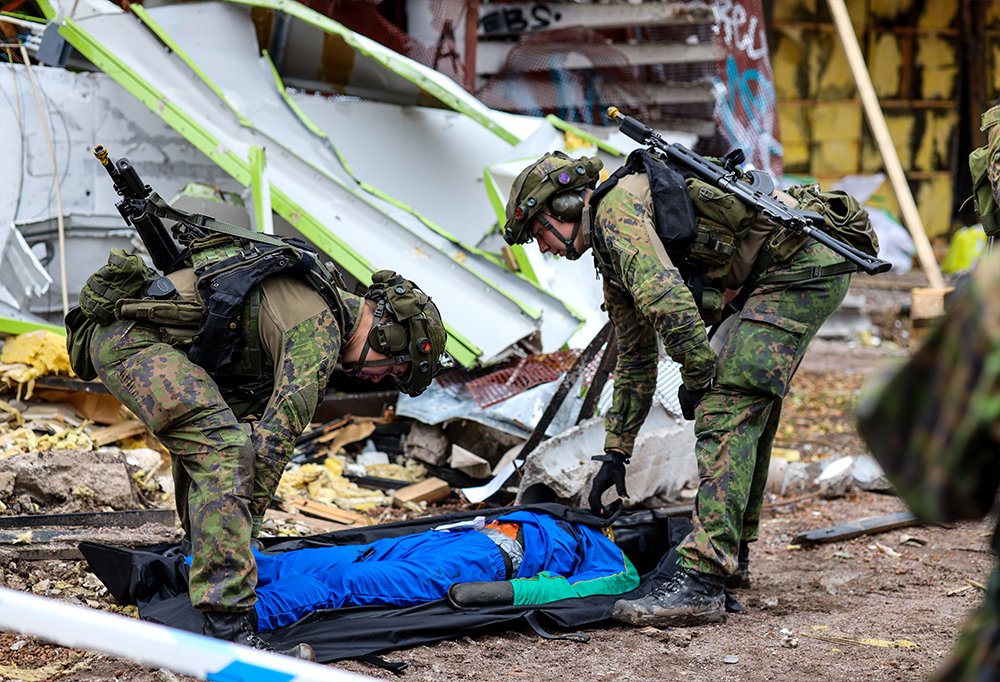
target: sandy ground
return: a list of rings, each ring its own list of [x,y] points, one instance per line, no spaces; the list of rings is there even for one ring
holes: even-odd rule
[[[974,585],[984,583],[994,560],[988,548],[993,519],[950,527],[920,526],[804,549],[790,543],[799,532],[905,510],[904,504],[892,495],[851,490],[843,497],[831,500],[812,498],[788,505],[801,490],[773,500],[765,511],[761,539],[751,551],[752,586],[735,594],[749,612],[732,615],[720,625],[670,630],[635,629],[610,622],[579,630],[591,636],[588,643],[542,640],[526,626],[499,632],[471,633],[451,641],[383,654],[386,659],[410,664],[401,678],[416,681],[474,679],[486,682],[511,679],[562,680],[798,680],[802,682],[920,680],[944,660],[966,616],[976,607],[984,593]],[[777,446],[799,449],[805,458],[865,453],[850,416],[850,405],[867,376],[889,355],[904,355],[908,321],[897,313],[909,289],[864,289],[875,302],[880,347],[867,347],[859,342],[817,342],[810,349],[786,401]],[[96,654],[59,647],[9,633],[0,633],[0,679],[125,680],[144,682],[191,679]],[[104,610],[122,611],[89,575],[86,562],[66,561],[5,562],[0,565],[0,585],[34,592]],[[396,676],[366,663],[347,661],[336,666],[381,680]]]

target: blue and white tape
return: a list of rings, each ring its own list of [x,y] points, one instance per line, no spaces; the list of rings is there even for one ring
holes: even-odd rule
[[[68,647],[97,651],[137,663],[215,682],[354,682],[373,679],[334,668],[258,650],[164,626],[65,603],[0,587],[0,629],[16,632]]]

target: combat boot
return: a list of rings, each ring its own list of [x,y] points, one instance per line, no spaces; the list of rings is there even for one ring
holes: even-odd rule
[[[722,577],[678,567],[673,576],[645,597],[633,600],[618,600],[614,607],[612,617],[617,621],[633,625],[662,627],[697,625],[724,620],[726,614],[724,585]]]
[[[725,587],[728,589],[740,589],[749,588],[751,582],[749,568],[749,544],[742,541],[739,544],[737,570],[725,578]]]
[[[257,635],[256,612],[252,609],[247,612],[233,612],[207,611],[203,612],[204,620],[202,627],[202,634],[211,637],[236,643],[259,650],[277,653],[304,660],[315,661],[315,653],[309,644],[301,643],[289,649],[277,650]]]

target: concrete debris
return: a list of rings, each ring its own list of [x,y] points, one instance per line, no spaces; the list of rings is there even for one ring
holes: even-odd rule
[[[819,476],[814,479],[814,484],[825,490],[821,493],[821,497],[829,499],[843,496],[846,492],[851,483],[854,458],[850,457],[843,457],[828,463]]]
[[[659,404],[654,404],[638,436],[630,463],[627,469],[626,486],[630,496],[625,502],[627,506],[674,501],[685,486],[698,481],[698,472],[694,454],[695,441],[693,423],[677,419]],[[596,416],[540,444],[528,458],[523,469],[516,502],[520,504],[529,488],[541,483],[555,495],[553,500],[574,507],[586,507],[592,481],[601,464],[590,459],[593,454],[603,452],[605,435],[603,419]],[[614,499],[614,490],[606,493],[605,503]]]
[[[434,466],[443,466],[447,463],[449,441],[442,428],[436,425],[429,425],[416,421],[412,425],[411,429],[405,440],[403,448],[407,457],[416,459]]]
[[[15,454],[0,460],[0,471],[13,475],[14,481],[4,500],[9,507],[20,506],[20,513],[32,513],[33,509],[22,509],[27,502],[51,508],[58,506],[64,511],[79,511],[109,508],[116,510],[136,509],[141,506],[133,485],[131,472],[123,451],[118,448],[105,448],[97,451],[64,450]]]
[[[879,492],[893,490],[892,486],[885,477],[885,473],[877,462],[870,455],[864,455],[859,457],[855,460],[852,475],[854,483],[859,487],[865,490]]]

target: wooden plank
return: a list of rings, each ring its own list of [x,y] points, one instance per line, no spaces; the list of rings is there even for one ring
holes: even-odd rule
[[[911,290],[911,319],[916,326],[919,321],[936,320],[945,314],[944,298],[947,294],[953,291],[954,287],[945,287],[941,288],[915,288]]]
[[[171,509],[148,509],[146,510],[131,510],[107,512],[26,515],[16,516],[0,516],[0,529],[39,527],[71,527],[76,526],[136,528],[151,522],[169,527],[175,525],[175,512]]]
[[[96,430],[89,434],[96,446],[100,447],[130,437],[137,436],[146,432],[146,428],[144,424],[135,420],[128,420],[107,427]]]
[[[394,500],[399,503],[406,502],[418,503],[423,502],[431,503],[445,499],[450,495],[451,489],[448,483],[435,477],[429,477],[424,480],[401,489],[394,493]]]
[[[287,510],[295,510],[301,513],[342,524],[351,525],[367,525],[367,517],[361,514],[341,509],[329,504],[299,497],[283,499],[280,505]]]
[[[944,286],[943,278],[909,186],[881,108],[844,0],[826,0],[835,23],[860,95],[871,131],[882,156],[886,171],[900,207],[904,223],[914,240],[920,264],[933,288],[940,288]]]
[[[793,537],[792,544],[803,545],[845,540],[865,535],[875,534],[920,524],[912,512],[906,511],[852,522],[805,532]]]

